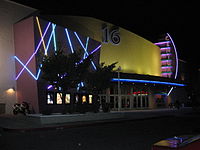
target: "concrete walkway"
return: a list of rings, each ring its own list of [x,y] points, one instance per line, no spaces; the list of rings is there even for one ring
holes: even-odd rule
[[[5,131],[26,131],[35,130],[56,129],[68,128],[70,127],[85,126],[97,124],[102,123],[119,122],[123,121],[132,120],[149,119],[161,117],[178,116],[184,115],[188,114],[192,112],[192,108],[182,108],[179,110],[165,108],[167,109],[163,109],[141,110],[137,110],[117,111],[113,111],[109,113],[102,113],[104,112],[97,113],[75,114],[64,114],[66,115],[58,114],[50,115],[32,114],[27,116],[19,115],[16,116],[12,115],[0,115],[0,128],[1,128]]]

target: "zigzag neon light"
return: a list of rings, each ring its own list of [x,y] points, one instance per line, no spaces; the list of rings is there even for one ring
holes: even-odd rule
[[[41,69],[38,70],[37,76],[36,76],[23,64],[17,56],[14,56],[15,59],[25,68],[32,77],[36,80],[38,80],[39,76],[41,72]]]
[[[83,44],[78,35],[75,31],[74,33],[76,36],[79,42],[84,50],[86,54],[86,57],[89,56],[89,53],[88,53],[86,48]],[[97,69],[93,61],[91,61],[91,63],[94,69],[96,70]],[[89,41],[88,39],[86,42],[86,46],[87,45],[87,41]]]
[[[33,73],[23,64],[17,56],[14,56],[15,59],[25,68],[32,77],[36,80],[37,79]]]
[[[99,45],[99,46],[95,48],[95,49],[91,51],[89,55],[93,54],[94,53],[100,49],[102,45]],[[88,58],[86,57],[79,62],[80,63],[82,63],[85,58]]]
[[[45,54],[47,54],[50,44],[52,38],[54,34],[54,31],[56,27],[56,25],[52,26],[52,31],[50,37],[49,37],[48,43],[47,43],[47,48],[45,49]],[[56,46],[54,42],[54,48],[57,48],[55,47]],[[54,41],[55,42],[55,41]]]
[[[14,56],[15,59],[26,69],[35,80],[38,80],[39,76],[41,72],[41,70],[39,67],[38,71],[37,76],[33,75],[33,74],[20,60],[17,56]],[[45,54],[47,54],[49,47],[53,34],[54,30],[56,26],[55,24],[53,27],[52,25],[52,31],[50,36],[45,50]]]
[[[49,22],[46,28],[40,41],[35,51],[31,56],[24,66],[23,67],[22,69],[16,77],[15,80],[17,80],[20,76],[24,70],[25,68],[32,59],[36,53],[37,53],[42,42],[42,40],[46,34],[51,24],[51,22]]]
[[[53,38],[53,43],[55,52],[57,49],[56,43],[56,39],[55,32],[56,24],[49,22],[48,23],[43,34],[42,34],[40,25],[39,20],[40,19],[36,18],[41,38],[34,52],[25,64],[16,56],[13,57],[23,66],[23,67],[16,77],[15,80],[17,80],[25,69],[35,80],[38,80],[39,76],[41,72],[41,69],[39,68],[36,75],[33,74],[27,67],[27,66],[38,51],[42,43],[45,51],[45,54],[46,56],[49,49],[50,44],[52,40],[52,36]],[[84,45],[80,38],[79,38],[78,34],[74,32],[80,44],[83,48],[85,52],[84,55],[84,59],[88,57],[90,55],[96,52],[102,46],[100,45],[98,46],[89,53],[88,54],[87,48],[88,50],[89,37],[87,37],[86,43],[84,47]],[[47,45],[45,45],[44,37],[45,37],[50,26],[51,24],[52,26],[52,30],[48,40]],[[73,46],[70,38],[68,30],[65,28],[66,33],[67,37],[72,53],[74,52]],[[91,63],[94,69],[96,69],[96,67],[93,61],[91,61]]]

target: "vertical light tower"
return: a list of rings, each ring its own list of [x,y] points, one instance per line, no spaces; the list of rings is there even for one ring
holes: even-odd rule
[[[178,70],[178,58],[176,48],[174,43],[170,35],[169,34],[168,32],[163,39],[164,39],[164,40],[157,43],[153,43],[156,45],[160,47],[161,55],[161,63],[162,77],[165,77],[172,78],[176,79]]]
[[[178,57],[176,47],[172,38],[169,33],[168,34],[167,32],[162,41],[155,43],[154,44],[160,47],[161,55],[161,68],[162,74],[161,72],[162,77],[166,77],[175,79],[177,78],[178,70]],[[167,95],[169,95],[173,89],[173,86],[169,91]]]

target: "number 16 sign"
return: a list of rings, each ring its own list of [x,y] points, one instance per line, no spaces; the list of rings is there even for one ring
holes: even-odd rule
[[[120,39],[119,28],[117,27],[112,27],[109,29],[107,25],[104,25],[102,29],[103,33],[103,35],[102,39],[103,43],[107,43],[110,42],[115,45],[118,45],[120,43]]]

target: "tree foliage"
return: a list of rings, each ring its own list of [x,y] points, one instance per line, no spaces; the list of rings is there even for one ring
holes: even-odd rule
[[[113,70],[115,67],[117,63],[118,62],[115,62],[110,65],[106,66],[105,63],[101,63],[98,67],[97,65],[97,70],[89,73],[88,78],[86,80],[87,87],[89,91],[94,92],[98,92],[106,89],[110,87],[111,81],[112,75],[113,77],[113,72],[114,72]]]
[[[81,49],[80,51],[69,54],[65,54],[62,50],[58,50],[50,55],[46,56],[43,57],[42,65],[41,69],[43,73],[42,74],[42,78],[47,81],[52,85],[57,88],[61,87],[64,92],[65,92],[71,89],[76,89],[78,85],[82,82],[84,83],[84,87],[80,89],[89,92],[98,92],[110,87],[113,70],[115,67],[116,63],[107,66],[103,63],[98,66],[97,65],[97,70],[93,71],[90,70],[90,65],[92,57],[92,55],[88,56],[87,58],[83,60],[82,58]]]
[[[80,51],[72,53],[73,54],[63,54],[65,53],[61,50],[60,50],[48,56],[44,56],[44,58],[42,62],[42,68],[41,68],[43,73],[42,76],[42,78],[49,82],[52,86],[53,85],[58,88],[59,87],[60,87],[64,90],[62,91],[66,91],[70,89],[76,88],[79,83],[83,81],[84,77],[85,78],[89,68],[91,56],[87,57],[86,59],[82,60],[81,53]]]

